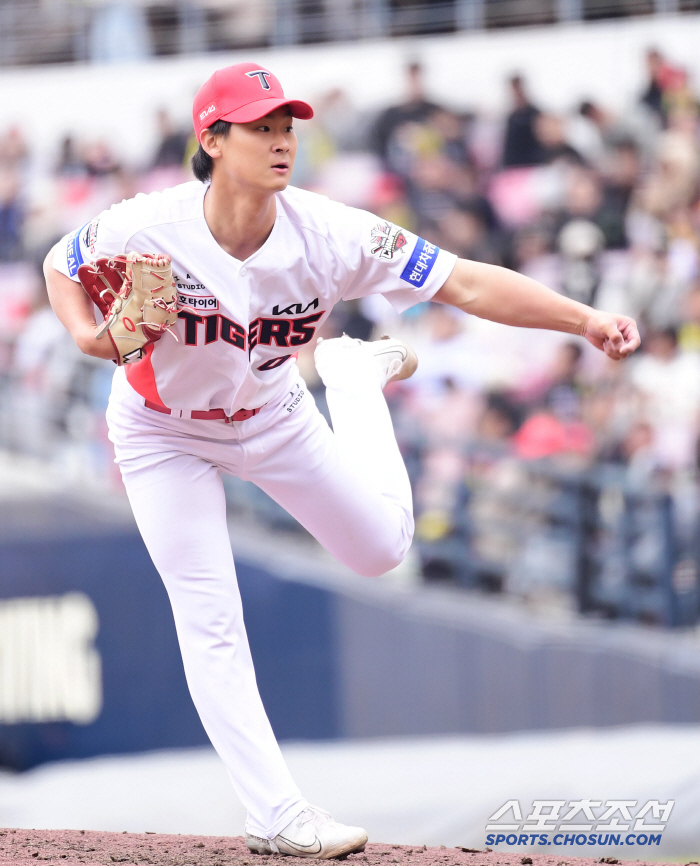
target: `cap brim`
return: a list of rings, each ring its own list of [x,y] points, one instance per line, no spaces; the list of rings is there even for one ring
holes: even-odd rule
[[[298,100],[291,100],[280,98],[264,98],[240,107],[220,118],[225,121],[235,123],[244,123],[257,120],[283,106],[289,106],[293,117],[300,119],[311,119],[314,115],[313,109],[305,102]]]

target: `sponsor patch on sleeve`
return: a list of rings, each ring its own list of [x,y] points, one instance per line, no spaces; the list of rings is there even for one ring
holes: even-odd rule
[[[401,228],[387,221],[382,221],[373,227],[370,236],[371,240],[369,250],[371,255],[381,260],[391,261],[397,253],[403,253],[406,245],[408,241],[404,232]]]
[[[80,235],[87,226],[83,226],[75,231],[68,236],[67,247],[67,263],[70,277],[76,277],[78,269],[84,262],[81,247]]]
[[[82,229],[81,241],[85,250],[91,258],[94,258],[96,253],[97,233],[100,220],[96,218]]]
[[[422,287],[433,267],[440,251],[440,248],[419,237],[410,258],[403,271],[400,278],[411,285],[418,287]]]

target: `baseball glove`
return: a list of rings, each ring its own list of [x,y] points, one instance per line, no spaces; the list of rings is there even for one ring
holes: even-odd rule
[[[171,329],[177,320],[177,293],[172,274],[170,256],[133,253],[99,259],[92,265],[83,265],[77,270],[80,282],[105,318],[104,324],[97,334],[98,339],[107,333],[113,344],[118,365],[135,363],[143,357],[147,345],[159,340],[166,331],[177,337]]]

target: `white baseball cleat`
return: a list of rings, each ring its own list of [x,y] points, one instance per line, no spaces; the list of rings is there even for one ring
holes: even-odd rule
[[[386,371],[386,379],[385,383],[407,379],[413,375],[418,365],[418,359],[416,353],[410,346],[399,339],[384,335],[378,340],[364,344],[380,362]]]
[[[321,369],[330,354],[338,355],[342,350],[355,350],[359,347],[378,362],[382,378],[382,389],[390,382],[406,379],[413,375],[418,365],[417,355],[411,347],[399,339],[384,335],[381,339],[370,342],[352,338],[345,334],[338,338],[325,340],[319,337],[315,354],[316,365],[323,379],[323,373]]]
[[[314,806],[310,806],[305,809],[286,827],[276,836],[270,840],[246,834],[245,843],[251,852],[257,854],[267,854],[278,853],[294,856],[324,859],[344,856],[348,854],[363,851],[368,838],[365,830],[358,827],[347,826],[334,821],[330,814]]]

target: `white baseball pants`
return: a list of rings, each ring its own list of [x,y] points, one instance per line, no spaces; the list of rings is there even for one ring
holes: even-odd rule
[[[286,766],[259,696],[245,628],[228,532],[221,473],[229,473],[254,482],[299,521],[336,558],[363,576],[379,576],[402,561],[411,543],[413,528],[411,490],[373,361],[362,356],[350,376],[323,373],[334,432],[319,413],[301,378],[278,405],[268,404],[256,417],[237,423],[176,418],[150,410],[118,370],[107,414],[111,439],[139,530],[169,595],[190,693],[208,736],[226,766],[236,792],[248,812],[246,832],[271,839],[307,806]]]

